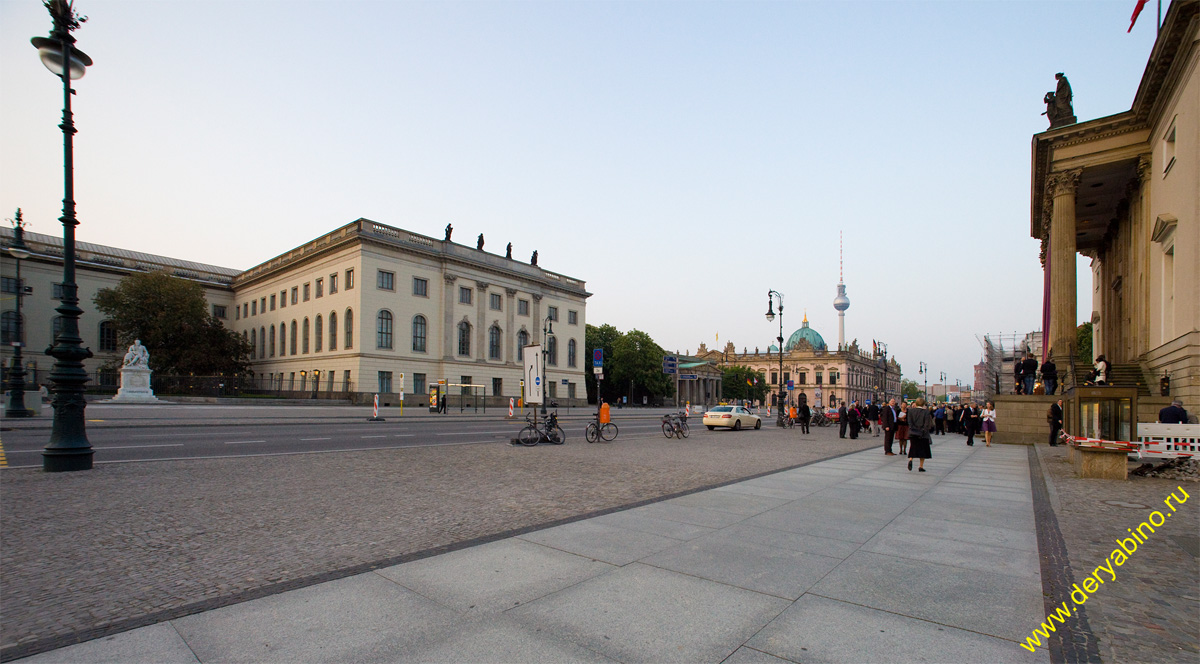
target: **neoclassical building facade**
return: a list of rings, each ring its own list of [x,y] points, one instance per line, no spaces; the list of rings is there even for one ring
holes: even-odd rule
[[[840,349],[830,351],[821,335],[811,327],[805,315],[802,327],[793,332],[785,343],[782,360],[783,372],[781,376],[779,349],[772,344],[765,353],[758,350],[737,352],[734,342],[728,342],[723,350],[710,350],[702,343],[695,354],[696,358],[713,362],[720,366],[740,366],[762,373],[767,379],[772,391],[776,391],[781,379],[784,386],[792,380],[794,389],[789,392],[789,401],[794,404],[803,393],[810,405],[833,408],[843,402],[856,401],[862,403],[900,396],[901,366],[892,358],[885,358],[883,354],[859,348],[856,340]],[[767,398],[773,403],[776,396]]]
[[[321,237],[245,271],[77,242],[77,280],[83,315],[79,323],[84,344],[96,353],[85,365],[93,375],[105,363],[122,357],[111,326],[90,303],[98,290],[116,285],[125,274],[160,269],[202,284],[213,315],[244,338],[254,351],[251,365],[257,389],[324,394],[349,393],[363,399],[379,392],[382,401],[394,403],[403,391],[409,404],[426,404],[430,389],[441,384],[443,394],[471,394],[501,402],[521,395],[523,346],[545,342],[547,395],[555,400],[584,399],[586,299],[590,296],[583,281],[543,269],[536,265],[360,218]],[[57,286],[62,278],[62,240],[26,231],[24,240],[34,255],[22,261],[24,358],[33,383],[44,383],[52,361],[40,352],[53,341]],[[4,261],[4,367],[9,366],[15,336],[16,262],[7,256]],[[2,231],[5,246],[12,242],[13,230]]]

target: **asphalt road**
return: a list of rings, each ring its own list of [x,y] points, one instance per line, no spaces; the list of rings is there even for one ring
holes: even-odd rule
[[[441,419],[434,417],[411,417],[407,419],[392,416],[384,422],[368,422],[363,418],[322,419],[264,424],[253,423],[153,424],[142,423],[133,428],[90,426],[87,434],[95,452],[94,463],[109,463],[358,451],[424,446],[490,444],[513,439],[525,423],[520,419],[509,421],[494,417],[465,419]],[[49,429],[24,429],[5,430],[2,441],[9,468],[41,467],[42,451],[49,439]],[[658,415],[647,414],[636,418],[613,418],[620,428],[620,440],[662,436]],[[588,420],[576,415],[560,420],[569,444],[585,444],[584,429]],[[692,418],[692,428],[700,428],[699,418]]]

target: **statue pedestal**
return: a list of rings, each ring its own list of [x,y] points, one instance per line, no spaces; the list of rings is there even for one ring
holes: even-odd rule
[[[159,399],[155,397],[150,387],[150,380],[151,370],[147,368],[138,368],[126,367],[121,369],[121,386],[116,396],[110,401],[114,403],[160,403]]]

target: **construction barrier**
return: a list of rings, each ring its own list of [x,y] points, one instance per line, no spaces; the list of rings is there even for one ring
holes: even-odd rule
[[[370,421],[387,421],[383,418],[379,417],[379,395],[375,393],[373,401],[373,416],[367,420]]]
[[[1120,451],[1139,458],[1162,459],[1187,458],[1200,456],[1200,436],[1168,435],[1147,432],[1139,434],[1139,441],[1109,441],[1100,439],[1071,436],[1064,433],[1062,437],[1065,442],[1075,448]],[[1139,425],[1140,430],[1148,425]]]
[[[508,418],[514,418],[514,411],[515,399],[510,398],[509,402],[508,411]]]

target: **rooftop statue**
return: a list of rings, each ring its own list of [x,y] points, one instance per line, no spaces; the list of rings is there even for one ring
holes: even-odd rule
[[[1047,116],[1051,129],[1076,123],[1077,119],[1074,114],[1072,101],[1073,95],[1070,84],[1064,73],[1060,72],[1055,74],[1057,82],[1056,90],[1045,94],[1043,101],[1046,105],[1046,110],[1043,114]]]

